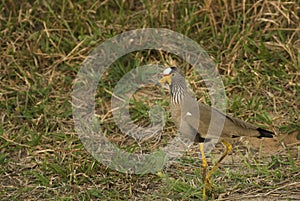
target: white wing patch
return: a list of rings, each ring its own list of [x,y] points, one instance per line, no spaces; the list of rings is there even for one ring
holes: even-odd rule
[[[163,75],[169,75],[171,73],[172,69],[170,68],[168,68],[163,71]]]
[[[192,115],[189,111],[188,113],[187,111],[186,116],[192,116]]]

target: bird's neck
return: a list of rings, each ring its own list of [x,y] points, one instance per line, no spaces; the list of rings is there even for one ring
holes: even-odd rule
[[[187,90],[186,86],[178,85],[174,85],[176,86],[172,86],[170,87],[171,97],[171,103],[173,104],[177,104],[181,105],[183,101],[185,94],[186,96]]]

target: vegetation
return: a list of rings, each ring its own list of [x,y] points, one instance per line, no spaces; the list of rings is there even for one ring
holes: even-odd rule
[[[187,36],[201,45],[215,62],[223,81],[226,92],[228,112],[235,116],[273,131],[279,136],[275,141],[240,139],[233,141],[234,151],[213,176],[213,190],[209,196],[210,199],[227,200],[240,200],[244,198],[248,200],[292,200],[300,197],[299,156],[300,106],[300,1],[250,1],[202,1],[132,1],[98,1],[76,0],[50,1],[42,0],[28,1],[0,1],[0,119],[0,200],[198,200],[202,198],[201,162],[196,145],[186,155],[165,169],[165,177],[161,178],[155,174],[138,175],[121,173],[108,168],[96,160],[87,152],[75,131],[72,115],[71,95],[74,81],[82,63],[93,50],[104,41],[123,32],[140,28],[166,28]],[[100,82],[96,96],[96,111],[102,127],[111,141],[121,148],[131,152],[152,151],[165,144],[176,134],[176,129],[168,118],[162,136],[141,143],[123,134],[113,121],[110,105],[111,94],[118,80],[129,71],[139,66],[148,64],[177,65],[181,67],[200,101],[210,103],[203,80],[193,73],[193,68],[175,55],[167,52],[155,50],[144,50],[126,55],[113,63]],[[159,86],[144,86],[131,101],[130,113],[136,124],[147,126],[149,109],[155,103],[168,110],[168,96]],[[210,166],[217,159],[223,148],[218,146],[210,156]]]

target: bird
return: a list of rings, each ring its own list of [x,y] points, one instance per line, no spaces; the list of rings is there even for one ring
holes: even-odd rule
[[[187,85],[184,75],[179,68],[173,66],[165,69],[159,83],[168,86],[170,93],[170,102],[171,118],[174,122],[176,127],[179,128],[179,134],[183,137],[199,144],[202,162],[202,175],[203,185],[202,192],[204,201],[207,197],[206,193],[207,189],[211,189],[210,178],[213,173],[219,166],[222,161],[232,150],[232,145],[225,139],[243,136],[247,136],[261,138],[273,138],[274,133],[239,119],[223,113],[217,109],[197,101],[195,97],[191,93]],[[219,139],[219,136],[226,150],[207,174],[207,163],[204,151],[204,147],[203,143],[212,140]],[[221,134],[215,133],[217,134],[207,135],[210,125],[212,123],[212,131],[215,131],[215,128],[222,126],[221,130]]]

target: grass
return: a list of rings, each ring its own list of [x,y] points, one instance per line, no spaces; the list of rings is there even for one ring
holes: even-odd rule
[[[84,59],[102,42],[125,31],[144,27],[159,28],[167,28],[185,35],[197,42],[206,50],[216,63],[225,87],[228,105],[226,110],[235,116],[274,131],[278,134],[297,134],[300,129],[299,118],[300,104],[300,38],[299,25],[300,7],[296,1],[218,1],[147,1],[35,1],[1,1],[0,6],[0,82],[0,166],[0,200],[200,200],[202,186],[200,162],[196,148],[192,149],[181,159],[166,169],[166,178],[161,178],[153,174],[141,175],[124,174],[110,169],[95,160],[86,150],[76,134],[72,117],[71,95],[75,78]],[[273,147],[268,149],[269,153],[265,154],[266,147],[260,145],[257,150],[240,142],[235,142],[234,152],[213,175],[214,190],[208,198],[223,200],[257,199],[261,198],[273,200],[295,200],[300,194],[299,155],[299,141],[295,141],[284,148],[274,151]],[[175,134],[173,123],[168,118],[162,136],[154,140],[140,143],[129,137],[123,135],[113,121],[110,106],[111,93],[119,80],[129,71],[139,66],[148,64],[179,65],[185,73],[199,100],[208,103],[210,102],[203,80],[192,72],[193,68],[180,58],[167,52],[154,50],[146,50],[138,52],[133,52],[117,60],[108,70],[99,84],[96,96],[96,112],[102,127],[111,141],[130,152],[150,152],[161,146],[166,145]],[[138,125],[148,126],[148,110],[157,104],[168,110],[168,95],[157,87],[146,86],[130,102],[131,115]],[[219,145],[211,155],[210,164],[216,161],[220,149]]]

